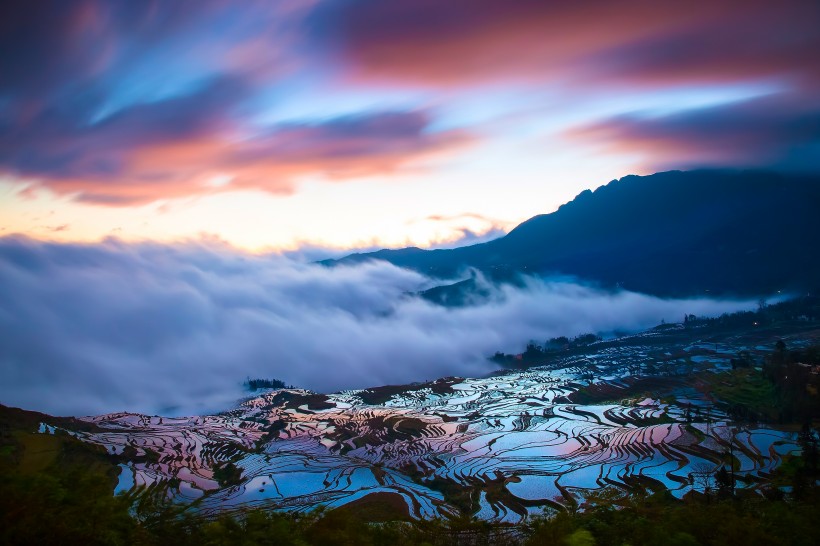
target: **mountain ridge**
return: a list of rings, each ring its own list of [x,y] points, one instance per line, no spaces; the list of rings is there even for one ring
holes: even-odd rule
[[[599,284],[665,296],[714,295],[761,295],[784,291],[811,291],[819,286],[820,252],[820,176],[759,171],[699,170],[695,171],[668,171],[646,176],[629,175],[580,194],[551,213],[533,216],[499,239],[464,247],[428,250],[413,247],[356,254],[323,262],[327,265],[347,264],[379,259],[441,279],[454,279],[473,267],[494,281],[509,282],[523,274],[570,276]]]

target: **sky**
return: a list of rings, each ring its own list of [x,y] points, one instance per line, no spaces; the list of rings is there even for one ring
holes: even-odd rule
[[[759,168],[796,172],[820,172],[820,2],[802,1],[715,0],[710,2],[493,0],[222,0],[169,1],[11,0],[0,7],[0,404],[72,415],[122,410],[180,414],[223,410],[240,397],[246,377],[274,378],[322,392],[490,372],[487,357],[496,351],[519,352],[528,341],[593,332],[633,332],[689,314],[712,315],[756,307],[753,301],[660,298],[563,279],[526,278],[517,286],[487,286],[490,298],[451,310],[412,295],[441,282],[382,262],[327,268],[310,262],[360,249],[409,246],[450,247],[496,238],[533,215],[551,212],[581,192],[629,174],[704,167]]]
[[[89,244],[111,238],[128,242],[214,241],[254,253],[277,251],[314,257],[355,248],[458,245],[496,237],[535,214],[550,212],[582,191],[628,174],[703,167],[758,167],[792,171],[820,171],[820,4],[814,0],[678,2],[628,1],[551,2],[542,0],[286,0],[227,2],[206,0],[162,2],[56,0],[4,2],[0,26],[0,236],[20,235],[43,241]]]

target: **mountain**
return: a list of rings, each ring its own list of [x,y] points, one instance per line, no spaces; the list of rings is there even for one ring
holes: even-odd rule
[[[609,286],[665,296],[684,296],[702,294],[737,295],[762,295],[782,291],[811,291],[820,287],[820,176],[753,171],[705,170],[664,172],[646,176],[627,176],[591,191],[586,190],[553,213],[534,216],[503,237],[486,243],[452,249],[424,250],[416,247],[350,255],[325,265],[346,264],[379,259],[438,278],[454,279],[473,267],[495,281],[511,281],[523,274],[571,276]],[[441,290],[433,299],[442,300]],[[455,285],[462,292],[465,285]]]

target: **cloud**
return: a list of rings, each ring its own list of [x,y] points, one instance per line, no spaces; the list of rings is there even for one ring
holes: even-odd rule
[[[558,81],[581,76],[595,81],[668,82],[721,81],[778,76],[807,76],[816,80],[820,46],[820,37],[816,30],[820,7],[812,0],[797,0],[774,3],[721,0],[694,8],[684,3],[635,0],[626,2],[588,1],[583,3],[530,0],[502,3],[491,0],[399,0],[388,2],[377,0],[352,0],[322,3],[314,16],[314,27],[361,78],[382,79],[437,85],[462,85],[514,77],[528,81]]]
[[[515,352],[528,340],[595,331],[639,329],[689,313],[714,314],[755,305],[749,302],[697,300],[663,300],[628,292],[607,293],[575,284],[529,280],[524,289],[497,289],[489,302],[467,308],[446,309],[407,294],[432,286],[430,279],[382,262],[330,269],[273,256],[248,255],[215,243],[166,246],[155,244],[130,245],[113,240],[94,245],[62,245],[8,237],[0,239],[0,402],[60,414],[85,414],[122,410],[171,413],[197,413],[227,409],[241,394],[239,384],[247,377],[274,377],[303,387],[324,391],[431,379],[447,375],[481,375],[492,370],[485,357],[497,350]]]
[[[437,222],[446,222],[468,220],[476,220],[483,223],[489,224],[494,226],[502,224],[501,221],[485,215],[477,213],[462,213],[460,214],[446,215],[436,214],[430,215],[425,218],[427,220]]]
[[[439,249],[448,249],[488,242],[497,239],[506,235],[507,233],[505,229],[497,227],[492,227],[484,231],[475,230],[465,227],[452,228],[455,233],[455,238],[442,241],[435,242],[428,248]]]
[[[251,188],[278,193],[292,193],[300,177],[309,176],[336,180],[390,173],[460,147],[472,139],[464,130],[435,131],[431,111],[360,110],[351,114],[301,122],[263,123],[257,119],[261,103],[270,103],[268,95],[289,93],[289,82],[304,76],[310,64],[314,70],[322,64],[312,58],[301,24],[313,2],[243,2],[240,9],[215,1],[166,3],[162,2],[39,2],[12,2],[0,27],[0,47],[6,53],[0,60],[0,172],[31,183],[30,190],[44,186],[59,194],[102,205],[128,205],[239,188]]]
[[[480,128],[445,130],[447,107],[457,112],[461,100],[488,92],[481,86],[527,82],[550,93],[552,83],[566,84],[570,93],[653,88],[660,86],[751,83],[781,87],[784,100],[798,101],[816,95],[820,81],[819,5],[813,1],[755,2],[719,0],[692,10],[686,3],[643,0],[572,2],[469,0],[319,0],[244,1],[239,7],[215,0],[167,2],[116,0],[104,2],[88,0],[31,2],[18,0],[7,4],[0,27],[0,173],[29,185],[29,195],[41,187],[86,202],[115,207],[250,187],[279,194],[293,192],[303,177],[339,180],[392,173],[425,164],[434,156],[454,153],[475,140]],[[292,120],[287,104],[304,114],[312,109],[291,99],[308,89],[333,107],[320,118]],[[418,86],[459,88],[419,100]],[[403,107],[367,106],[402,94]]]
[[[444,215],[438,214],[430,215],[421,220],[410,220],[408,224],[423,222],[433,223],[440,229],[447,231],[449,235],[434,242],[429,248],[450,248],[481,243],[496,239],[504,236],[510,227],[510,223],[477,213],[467,212],[462,214]]]
[[[127,205],[238,188],[252,188],[279,193],[290,193],[301,176],[316,175],[335,180],[393,172],[465,146],[473,140],[465,130],[430,131],[431,115],[423,111],[368,112],[310,123],[285,123],[272,126],[251,136],[239,138],[240,126],[222,110],[242,89],[242,82],[222,80],[213,82],[194,95],[128,108],[96,124],[78,128],[76,119],[64,120],[49,112],[14,129],[0,134],[0,165],[21,177],[36,177],[42,185],[60,194],[74,195],[80,201],[111,205]]]
[[[647,169],[654,171],[670,168],[692,168],[729,165],[740,165],[814,171],[820,170],[820,104],[815,100],[798,100],[778,95],[661,115],[638,112],[599,121],[570,131],[569,136],[588,142],[597,142],[617,153],[639,154],[646,157]]]
[[[4,16],[0,24],[0,46],[6,54],[0,60],[3,88],[28,108],[18,115],[26,116],[35,111],[51,108],[63,109],[68,106],[96,112],[100,118],[127,105],[156,102],[164,97],[184,95],[199,83],[220,76],[233,75],[252,82],[253,76],[266,77],[291,73],[295,62],[288,48],[300,47],[298,24],[315,2],[284,0],[274,4],[261,0],[247,0],[240,10],[216,0],[183,0],[171,4],[150,0],[135,3],[128,0],[75,0],[71,2],[48,0],[34,4],[21,0],[12,0],[5,4]]]
[[[433,237],[428,244],[419,245],[423,248],[437,249],[458,247],[486,242],[506,235],[509,223],[476,213],[462,213],[451,215],[430,215],[426,217],[408,220],[406,224],[410,226],[430,222],[438,228],[437,237]],[[302,262],[315,262],[332,259],[339,259],[352,254],[375,252],[384,249],[383,245],[376,244],[375,239],[371,243],[360,243],[355,247],[337,247],[325,245],[306,240],[296,241],[292,248],[277,251],[282,257]],[[406,245],[411,246],[414,242],[407,240]]]
[[[573,133],[577,140],[604,141],[616,151],[653,157],[651,168],[685,168],[697,166],[761,166],[794,169],[817,169],[817,147],[820,80],[820,4],[810,0],[794,0],[775,3],[720,0],[693,9],[687,3],[634,0],[623,2],[548,2],[534,0],[500,3],[493,0],[399,0],[385,3],[378,0],[354,0],[321,4],[314,26],[348,69],[350,79],[359,82],[380,82],[437,88],[474,89],[501,83],[592,96],[597,107],[628,93],[649,93],[683,88],[693,95],[707,89],[776,89],[776,94],[759,100],[656,118],[629,114],[614,119],[590,121]]]

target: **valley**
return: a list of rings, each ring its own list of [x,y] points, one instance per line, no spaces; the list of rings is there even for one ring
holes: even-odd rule
[[[595,342],[580,348],[546,353],[541,362],[479,378],[445,378],[427,383],[320,394],[300,389],[274,389],[241,401],[236,408],[217,415],[176,418],[119,413],[83,418],[89,429],[68,432],[84,441],[104,448],[120,465],[117,491],[137,503],[145,499],[172,500],[199,514],[217,514],[256,507],[301,514],[323,507],[384,505],[393,519],[449,518],[466,515],[493,522],[518,523],[544,511],[583,508],[590,497],[606,487],[622,495],[666,490],[675,497],[718,494],[720,467],[732,474],[738,495],[771,490],[773,471],[789,457],[800,454],[799,423],[779,417],[758,392],[741,413],[738,406],[780,340],[790,351],[819,343],[820,332],[815,321],[774,322],[758,326],[756,319],[750,327],[721,327],[719,322],[663,325],[643,333]],[[40,432],[54,432],[54,427],[42,423]]]

